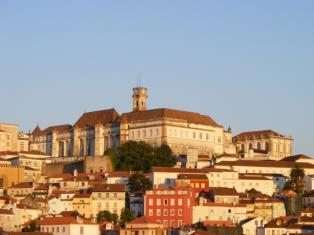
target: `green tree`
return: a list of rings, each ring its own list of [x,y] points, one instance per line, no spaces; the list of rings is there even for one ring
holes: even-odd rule
[[[128,182],[129,191],[132,193],[139,192],[143,192],[152,188],[151,182],[150,181],[144,174],[139,172],[135,172],[134,174],[129,177]]]
[[[150,145],[144,142],[128,141],[120,146],[117,150],[116,155],[116,169],[121,170],[129,170],[136,171],[149,172],[152,166],[161,166],[170,167],[175,166],[176,160],[169,146],[163,145],[155,149]]]
[[[304,193],[304,178],[305,174],[304,169],[300,167],[300,166],[296,164],[291,170],[290,175],[291,181],[293,185],[294,190],[298,193]]]
[[[97,215],[97,218],[96,219],[97,223],[102,223],[100,222],[106,221],[110,222],[117,223],[118,216],[115,214],[113,214],[106,210],[102,210],[104,211],[100,211]]]
[[[119,223],[119,225],[123,228],[124,228],[126,223],[135,219],[136,217],[133,211],[128,210],[130,209],[124,208],[123,208],[121,212]]]
[[[141,142],[129,141],[119,147],[118,150],[117,165],[117,169],[122,170],[128,170],[139,171],[148,172],[151,168],[151,160],[154,154],[154,151],[152,147],[148,144],[144,142]]]
[[[155,166],[168,167],[173,167],[176,163],[176,158],[175,158],[171,149],[168,145],[167,145],[164,144],[159,147],[155,149],[153,165]]]
[[[284,185],[283,190],[295,190],[293,182],[291,180],[287,180],[285,184]]]
[[[112,169],[114,171],[116,169],[117,161],[117,153],[116,149],[112,148],[107,149],[104,153],[104,155],[110,156],[109,157],[111,163]]]
[[[21,230],[23,231],[21,232],[34,232],[39,231],[39,226],[35,223],[37,222],[33,221]]]

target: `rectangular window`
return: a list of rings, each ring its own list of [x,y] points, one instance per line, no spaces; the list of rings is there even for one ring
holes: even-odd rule
[[[175,199],[170,199],[170,205],[173,206],[175,205]]]
[[[178,227],[181,227],[182,225],[182,220],[178,220]]]
[[[149,216],[153,216],[153,209],[149,209]]]
[[[197,138],[196,137],[196,132],[193,132],[193,139]]]
[[[165,209],[164,208],[163,213],[164,216],[168,216],[168,211],[169,210]]]
[[[149,206],[153,206],[153,199],[149,199]]]
[[[199,133],[199,139],[202,140],[202,133]]]
[[[170,210],[170,215],[173,216],[175,215],[175,210],[173,209]]]
[[[167,206],[168,204],[168,200],[166,199],[164,199],[164,205]]]
[[[157,199],[157,206],[160,206],[161,204],[161,199]]]
[[[80,228],[80,234],[83,235],[84,233],[84,227],[82,225]]]
[[[161,216],[161,210],[159,209],[157,209],[157,216]]]
[[[182,206],[182,199],[178,199],[178,205],[181,206]]]
[[[178,209],[178,215],[181,216],[182,216],[182,209]]]

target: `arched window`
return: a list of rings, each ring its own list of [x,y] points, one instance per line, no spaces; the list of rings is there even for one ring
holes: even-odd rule
[[[253,149],[253,146],[251,142],[249,145],[249,149]]]
[[[269,149],[269,145],[268,142],[265,142],[265,149],[268,153]]]
[[[257,144],[257,149],[260,150],[261,148],[261,143],[259,141]]]

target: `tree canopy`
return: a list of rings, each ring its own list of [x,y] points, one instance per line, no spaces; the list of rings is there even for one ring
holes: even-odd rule
[[[149,172],[153,166],[166,166],[171,167],[175,165],[176,161],[175,157],[172,152],[169,146],[165,145],[161,145],[160,147],[154,148],[150,145],[142,141],[138,142],[134,141],[128,141],[120,146],[117,150],[116,163],[116,170],[129,170],[136,171]]]
[[[144,174],[139,172],[135,172],[134,174],[129,177],[128,183],[129,191],[132,193],[139,192],[143,192],[152,188],[151,182],[150,181]]]
[[[127,208],[123,208],[121,212],[119,223],[120,226],[124,228],[126,223],[135,219],[136,217],[133,211],[131,211]]]
[[[304,191],[305,186],[304,183],[304,179],[305,173],[303,168],[296,164],[291,170],[290,173],[290,178],[285,184],[283,189],[286,190],[292,190],[296,192],[297,193],[303,193]]]
[[[118,219],[118,216],[115,214],[113,214],[106,210],[102,210],[104,211],[100,211],[97,215],[97,218],[96,219],[97,223],[100,223],[104,221],[112,222],[116,224]]]

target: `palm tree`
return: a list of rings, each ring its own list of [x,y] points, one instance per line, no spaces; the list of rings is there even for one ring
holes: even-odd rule
[[[305,174],[304,169],[300,167],[300,166],[296,164],[291,170],[290,175],[291,180],[293,184],[294,188],[297,193],[303,193],[304,191],[304,178]]]

